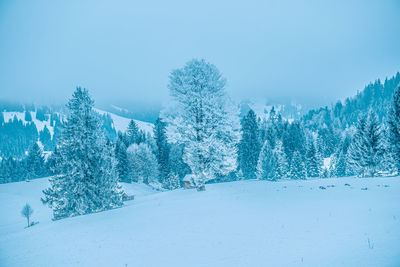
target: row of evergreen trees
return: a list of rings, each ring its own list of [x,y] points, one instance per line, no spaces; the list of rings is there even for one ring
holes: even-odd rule
[[[344,129],[333,129],[324,125],[320,128],[305,127],[302,120],[289,123],[276,114],[272,107],[268,119],[260,121],[251,109],[242,120],[242,138],[238,146],[239,176],[246,179],[255,178],[273,180],[288,176],[293,179],[303,179],[307,177],[339,177],[355,175],[363,177],[398,173],[400,161],[400,86],[394,91],[390,110],[381,123],[374,109],[370,108],[367,114],[360,114],[355,124]],[[329,163],[324,166],[324,159]]]
[[[12,157],[5,158],[0,161],[0,183],[5,183],[22,181],[47,176],[52,174],[51,169],[52,157],[46,161],[42,150],[35,142],[30,148],[27,155],[24,159],[15,159]]]
[[[185,174],[192,173],[196,180],[192,180],[199,190],[205,190],[204,184],[211,180],[249,179],[253,178],[273,180],[285,177],[300,179],[307,177],[327,176],[333,173],[337,176],[344,167],[346,175],[355,174],[362,176],[379,174],[387,170],[391,172],[398,171],[400,156],[400,86],[395,92],[387,121],[381,124],[372,108],[366,117],[360,116],[355,127],[347,127],[340,135],[330,139],[325,137],[337,132],[326,126],[314,129],[305,127],[301,120],[289,123],[272,109],[267,119],[260,120],[251,109],[239,125],[238,111],[229,101],[224,91],[226,81],[215,66],[202,60],[192,60],[183,67],[172,72],[169,87],[175,103],[172,109],[164,112],[163,119],[156,120],[153,136],[147,135],[138,129],[136,123],[132,120],[126,132],[119,134],[115,143],[107,135],[101,119],[93,109],[94,103],[85,89],[77,88],[67,105],[68,115],[54,151],[47,161],[47,167],[54,175],[50,180],[51,188],[45,189],[42,201],[53,209],[55,219],[101,211],[121,206],[123,193],[118,181],[139,182],[169,189],[177,188]],[[26,160],[26,168],[39,175],[44,165],[40,148],[34,145]],[[332,160],[331,169],[323,168],[323,157],[333,155],[339,155]],[[343,145],[336,149],[330,142],[338,138]],[[391,157],[381,158],[390,153]]]

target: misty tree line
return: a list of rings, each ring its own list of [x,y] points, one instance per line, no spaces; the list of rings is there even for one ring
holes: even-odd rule
[[[23,112],[24,120],[19,119],[15,114],[9,121],[5,121],[3,112],[0,112],[0,183],[14,182],[48,176],[54,174],[51,170],[53,162],[51,154],[56,148],[56,145],[63,126],[63,120],[58,111],[52,110],[47,107],[43,107],[37,108],[32,105],[27,105],[23,106],[6,102],[1,102],[0,106],[4,111],[13,112]],[[116,131],[113,127],[113,122],[109,114],[99,115],[102,122],[102,127],[110,140],[115,140],[117,135]],[[33,119],[42,122],[47,122],[53,132],[52,134],[46,124],[45,124],[42,130],[38,131]],[[37,167],[32,169],[33,164]]]
[[[47,160],[51,172],[55,175],[50,178],[51,187],[45,190],[42,201],[52,208],[55,219],[101,211],[121,206],[123,192],[118,181],[146,183],[156,188],[174,189],[180,187],[182,178],[187,174],[191,173],[191,181],[199,191],[204,190],[206,182],[213,182],[255,178],[269,180],[274,180],[282,178],[305,179],[305,177],[358,175],[363,176],[397,173],[400,160],[400,86],[395,91],[387,120],[381,123],[371,108],[366,117],[360,115],[355,127],[350,126],[341,131],[340,146],[328,142],[339,130],[330,128],[325,125],[313,129],[305,127],[302,120],[290,122],[284,119],[272,108],[267,118],[259,119],[251,109],[240,121],[238,108],[229,98],[225,90],[226,80],[215,66],[203,60],[191,60],[182,68],[171,72],[168,86],[172,99],[170,105],[164,108],[159,119],[155,122],[153,136],[147,135],[140,131],[133,119],[125,133],[120,133],[114,143],[108,136],[98,115],[93,109],[94,103],[86,89],[77,88],[67,105],[68,113],[55,150]],[[330,168],[323,168],[322,160],[328,156],[331,160]]]

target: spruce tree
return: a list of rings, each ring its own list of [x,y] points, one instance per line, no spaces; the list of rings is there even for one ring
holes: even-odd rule
[[[378,172],[381,161],[383,157],[384,150],[382,142],[381,131],[379,123],[376,115],[374,111],[370,108],[367,118],[360,116],[350,149],[350,163],[353,167],[353,169],[357,175],[364,177],[368,175],[371,176],[376,176]]]
[[[117,207],[122,205],[122,191],[114,171],[114,160],[112,147],[101,129],[101,123],[93,109],[94,103],[90,97],[87,90],[78,87],[67,105],[69,113],[60,137],[59,150],[61,159],[57,163],[57,168],[60,175],[50,179],[51,187],[43,191],[45,196],[43,203],[48,204],[53,210],[54,219],[59,219],[67,217],[97,212]]]
[[[30,148],[28,153],[27,160],[27,164],[28,178],[36,178],[45,175],[45,170],[44,159],[41,148],[39,147],[37,143],[34,143]]]
[[[316,177],[320,176],[322,163],[320,157],[316,148],[315,143],[313,139],[311,139],[307,147],[306,158],[307,176],[310,177]]]
[[[366,126],[367,155],[366,154],[367,174],[373,177],[377,175],[383,158],[384,152],[384,147],[382,141],[382,136],[381,127],[378,120],[376,113],[371,109],[370,109],[368,114]]]
[[[278,161],[276,155],[272,149],[270,145],[268,140],[266,140],[261,150],[257,166],[256,178],[263,180],[269,180],[273,181],[276,180],[276,174],[278,166]]]
[[[127,152],[127,146],[128,142],[126,136],[127,135],[119,134],[116,142],[115,149],[115,155],[117,163],[116,166],[116,171],[120,182],[130,182],[129,173],[129,166]]]
[[[260,152],[260,148],[259,135],[256,115],[252,109],[250,109],[246,116],[242,119],[241,124],[242,129],[241,130],[242,137],[239,143],[238,150],[238,159],[239,167],[242,171],[243,175],[245,179],[251,179],[255,178],[256,174],[258,160]]]
[[[284,178],[289,176],[289,170],[290,172],[289,165],[287,159],[287,157],[283,149],[282,141],[278,140],[276,143],[275,149],[276,159],[277,157],[277,162],[276,179],[279,179]]]
[[[366,137],[366,119],[364,115],[360,115],[357,123],[355,132],[353,136],[351,144],[349,148],[349,164],[353,173],[363,177],[366,175],[366,156],[368,152],[366,145],[367,144]]]
[[[167,141],[166,128],[166,123],[160,118],[158,118],[155,123],[154,128],[154,137],[156,144],[156,155],[157,161],[159,166],[161,183],[164,183],[164,180],[168,178],[170,170],[169,165],[169,149],[170,151],[169,145]]]
[[[346,155],[343,151],[339,151],[341,152],[339,153],[335,167],[335,176],[338,177],[343,177],[347,176],[347,153]]]
[[[49,151],[53,149],[52,144],[51,135],[49,130],[46,125],[45,125],[42,131],[40,131],[39,135],[39,139],[43,145],[45,151]]]
[[[392,101],[388,116],[389,139],[389,144],[390,150],[393,156],[394,165],[398,172],[400,172],[400,84],[395,90],[392,97]]]
[[[137,125],[134,120],[131,120],[126,131],[126,134],[128,143],[127,147],[128,146],[135,143],[138,144],[141,140],[139,139],[141,139],[139,135],[139,129]]]
[[[27,122],[31,122],[32,121],[32,117],[30,111],[25,111],[25,121]]]
[[[292,179],[305,179],[306,177],[306,169],[303,158],[299,152],[300,151],[295,151],[293,154],[292,160],[291,161],[291,165],[290,174]]]

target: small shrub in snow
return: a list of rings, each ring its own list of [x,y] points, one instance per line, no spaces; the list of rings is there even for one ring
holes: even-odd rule
[[[26,204],[21,211],[21,215],[25,217],[27,220],[27,227],[31,226],[30,225],[30,218],[33,213],[33,210],[29,204]]]

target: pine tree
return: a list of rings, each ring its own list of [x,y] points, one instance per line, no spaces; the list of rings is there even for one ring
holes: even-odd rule
[[[29,150],[27,158],[27,165],[28,177],[31,178],[36,178],[45,175],[44,157],[43,157],[41,148],[39,147],[37,143],[34,143]]]
[[[381,162],[384,151],[382,142],[381,137],[381,131],[376,114],[371,108],[368,114],[367,119],[364,117],[360,117],[357,125],[356,132],[353,137],[353,141],[350,147],[350,163],[353,167],[354,172],[362,177],[368,176],[376,176],[378,172],[378,168]]]
[[[384,150],[382,139],[382,134],[381,129],[376,113],[370,108],[368,115],[366,127],[367,155],[366,154],[367,174],[373,177],[377,175],[383,158]]]
[[[290,174],[292,179],[305,179],[306,177],[306,169],[303,158],[299,152],[300,151],[295,151],[293,154],[292,160],[291,161],[291,165]]]
[[[154,128],[154,137],[156,144],[156,156],[159,167],[160,173],[161,183],[164,183],[164,180],[168,178],[170,170],[169,165],[169,149],[170,151],[169,145],[167,141],[166,130],[166,123],[161,120],[163,119],[159,118],[158,118],[155,123]]]
[[[396,163],[396,157],[394,154],[391,137],[390,131],[388,127],[384,125],[382,131],[382,143],[383,149],[385,152],[383,155],[382,164],[381,162],[380,168],[388,174],[394,174],[397,172]]]
[[[51,154],[50,154],[46,162],[46,168],[48,173],[54,175],[59,174],[57,167],[61,159],[61,156],[56,146],[54,150]]]
[[[331,161],[330,167],[329,169],[331,177],[343,177],[351,175],[350,173],[349,175],[348,164],[348,159],[346,151],[341,146],[335,153],[332,158]]]
[[[50,132],[46,125],[45,125],[42,131],[40,131],[39,135],[39,139],[43,145],[44,146],[44,150],[49,151],[53,149],[52,145],[51,136]]]
[[[128,144],[128,146],[135,143],[137,144],[141,142],[139,141],[142,141],[139,135],[139,129],[137,125],[134,120],[131,120],[126,131],[127,138]]]
[[[277,163],[276,178],[279,179],[284,178],[289,176],[289,166],[285,152],[284,152],[282,143],[279,139],[276,143],[275,150],[276,157],[277,159]]]
[[[307,147],[306,158],[307,176],[310,177],[316,177],[320,176],[322,163],[320,157],[316,148],[314,140],[312,140],[314,139],[310,140],[308,145]]]
[[[268,140],[266,140],[261,150],[257,166],[257,178],[263,180],[272,180],[272,181],[276,180],[276,175],[278,167],[278,160],[276,155],[272,149],[270,145]]]
[[[97,212],[117,207],[122,205],[122,191],[115,174],[114,167],[115,163],[111,144],[105,137],[104,133],[101,129],[101,123],[93,109],[94,103],[90,97],[87,90],[78,87],[74,93],[72,99],[68,102],[67,107],[69,111],[68,117],[60,137],[59,150],[61,159],[57,163],[58,173],[62,174],[50,179],[51,187],[43,191],[46,199],[42,199],[43,203],[48,204],[53,210],[54,219],[59,219],[67,217]]]
[[[128,141],[125,139],[127,139],[125,135],[119,134],[117,140],[115,147],[115,155],[117,163],[116,165],[116,169],[119,180],[123,182],[130,182],[129,173],[129,165],[127,153],[127,147]]]
[[[232,104],[226,94],[225,89],[226,82],[217,68],[213,65],[202,60],[192,60],[185,65],[184,68],[173,71],[170,76],[169,87],[174,104],[171,108],[164,111],[164,117],[168,124],[169,132],[174,133],[168,138],[179,144],[184,144],[184,150],[183,161],[187,163],[195,177],[198,190],[204,190],[206,181],[214,179],[216,174],[225,176],[237,168],[237,145],[239,138],[239,123],[237,107]]]
[[[359,119],[357,123],[355,132],[353,136],[351,144],[349,148],[349,163],[351,167],[351,171],[363,177],[366,175],[366,156],[368,152],[366,145],[367,144],[366,137],[366,120],[365,116],[360,115]]]
[[[239,167],[242,171],[243,175],[245,179],[254,179],[256,175],[258,160],[260,152],[260,148],[259,135],[256,115],[252,109],[250,109],[246,116],[242,119],[241,124],[242,128],[241,130],[242,136],[238,146],[238,159]]]
[[[31,122],[32,121],[32,117],[30,111],[25,111],[25,121],[27,122]]]
[[[36,114],[35,116],[37,120],[41,121],[45,121],[46,119],[45,113],[43,109],[37,109]]]
[[[389,139],[389,146],[393,157],[394,165],[398,172],[400,172],[400,84],[396,89],[392,97],[392,101],[388,116]]]

